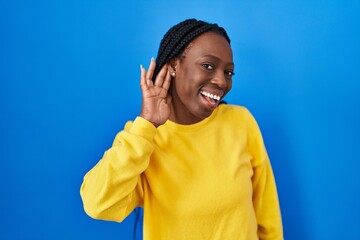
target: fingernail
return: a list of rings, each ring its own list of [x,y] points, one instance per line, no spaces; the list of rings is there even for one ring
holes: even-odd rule
[[[154,57],[152,57],[151,60],[154,61],[155,61]]]
[[[143,68],[142,64],[140,64],[140,70],[144,69]]]

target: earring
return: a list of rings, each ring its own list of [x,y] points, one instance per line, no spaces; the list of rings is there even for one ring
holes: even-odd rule
[[[175,71],[174,73],[173,71],[171,74],[172,77],[175,77],[176,75]]]

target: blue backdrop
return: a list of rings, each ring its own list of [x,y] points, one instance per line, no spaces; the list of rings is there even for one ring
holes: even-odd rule
[[[167,29],[185,18],[193,17],[218,23],[227,29],[232,41],[236,67],[233,90],[227,98],[227,102],[247,106],[254,114],[262,130],[276,177],[283,217],[285,237],[292,240],[317,239],[360,239],[358,228],[360,224],[360,156],[360,127],[360,83],[360,1],[333,0],[293,1],[270,0],[260,1],[187,1],[58,0],[10,1],[0,0],[0,201],[0,239],[131,239],[134,219],[134,214],[120,224],[90,219],[83,211],[79,191],[83,176],[102,156],[126,121],[134,119],[140,112],[139,64],[147,65],[151,57],[155,57],[160,40]]]

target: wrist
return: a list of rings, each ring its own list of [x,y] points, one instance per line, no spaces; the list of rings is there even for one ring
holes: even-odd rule
[[[156,129],[158,127],[162,124],[158,124],[150,119],[150,118],[147,117],[142,114],[139,115],[141,116],[138,116],[152,124]]]
[[[129,132],[136,135],[141,136],[149,140],[150,142],[153,139],[157,130],[155,126],[150,122],[144,118],[143,118],[139,116],[137,117],[136,117],[131,126],[129,130]]]

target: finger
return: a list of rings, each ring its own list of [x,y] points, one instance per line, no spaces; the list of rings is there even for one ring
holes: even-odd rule
[[[152,79],[155,69],[156,64],[154,58],[151,58],[150,64],[148,70],[146,74],[146,79],[147,83],[149,86],[153,85],[153,83]]]
[[[146,80],[146,70],[141,64],[140,66],[140,87],[142,90],[142,91],[146,89],[148,89],[148,84]]]
[[[171,81],[171,75],[169,71],[167,71],[166,74],[166,76],[162,86],[166,91],[168,91],[170,87]]]
[[[146,81],[146,71],[142,65],[140,65],[140,86],[143,87],[147,86]]]
[[[168,68],[167,64],[165,65],[164,65],[157,76],[155,81],[155,85],[161,87],[163,85],[165,77],[167,76]]]

